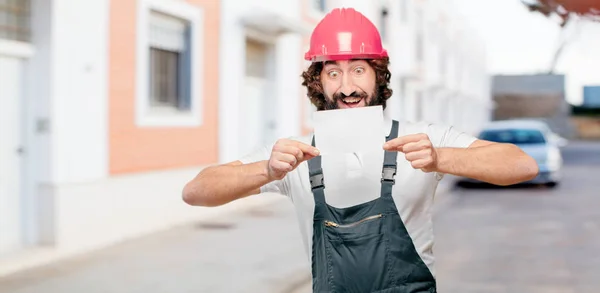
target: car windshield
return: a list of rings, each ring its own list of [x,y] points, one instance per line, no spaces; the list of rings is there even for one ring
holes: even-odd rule
[[[504,129],[500,130],[486,130],[481,133],[480,138],[485,140],[502,143],[523,144],[538,144],[546,142],[544,137],[541,131],[533,129]]]

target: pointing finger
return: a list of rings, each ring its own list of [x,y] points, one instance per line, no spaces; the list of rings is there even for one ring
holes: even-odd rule
[[[387,150],[398,150],[404,145],[408,143],[415,142],[428,138],[426,134],[420,134],[412,134],[396,138],[389,141],[384,144],[384,149]]]
[[[293,140],[290,140],[289,143],[291,145],[297,147],[303,152],[306,154],[314,156],[318,156],[319,154],[319,150],[311,145],[305,144],[301,142]]]
[[[406,153],[411,152],[415,152],[427,149],[431,146],[429,141],[423,140],[422,140],[418,142],[411,142],[406,144],[401,147],[399,151]]]

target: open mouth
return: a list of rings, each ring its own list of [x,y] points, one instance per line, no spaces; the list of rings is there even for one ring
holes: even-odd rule
[[[349,105],[356,105],[363,99],[360,97],[347,97],[342,99],[341,99],[344,104]]]

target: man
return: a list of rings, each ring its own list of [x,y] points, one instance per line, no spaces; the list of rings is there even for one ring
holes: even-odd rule
[[[434,261],[432,250],[434,239],[432,229],[431,208],[436,188],[444,173],[473,178],[499,185],[509,185],[535,178],[538,171],[536,162],[514,145],[482,141],[448,126],[386,120],[382,134],[388,141],[381,147],[384,154],[382,173],[376,175],[381,182],[381,191],[376,194],[348,194],[336,197],[327,196],[327,178],[324,178],[318,148],[314,144],[313,136],[279,140],[272,146],[266,147],[238,161],[205,169],[186,185],[183,192],[184,201],[190,205],[207,206],[219,206],[240,198],[265,192],[278,192],[291,198],[297,212],[306,249],[312,265],[313,288],[314,292],[436,292]],[[388,86],[390,78],[388,54],[382,47],[379,32],[369,20],[353,9],[334,9],[316,27],[311,38],[311,47],[304,57],[313,63],[302,75],[310,99],[319,111],[379,105],[384,108],[392,93]],[[348,121],[349,127],[361,121]],[[348,165],[358,163],[349,158]]]

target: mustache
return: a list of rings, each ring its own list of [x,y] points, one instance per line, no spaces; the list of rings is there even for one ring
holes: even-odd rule
[[[348,97],[353,97],[365,99],[369,96],[368,95],[366,92],[356,92],[356,91],[349,95],[346,95],[340,92],[341,93],[337,93],[333,94],[333,98],[335,101]]]

